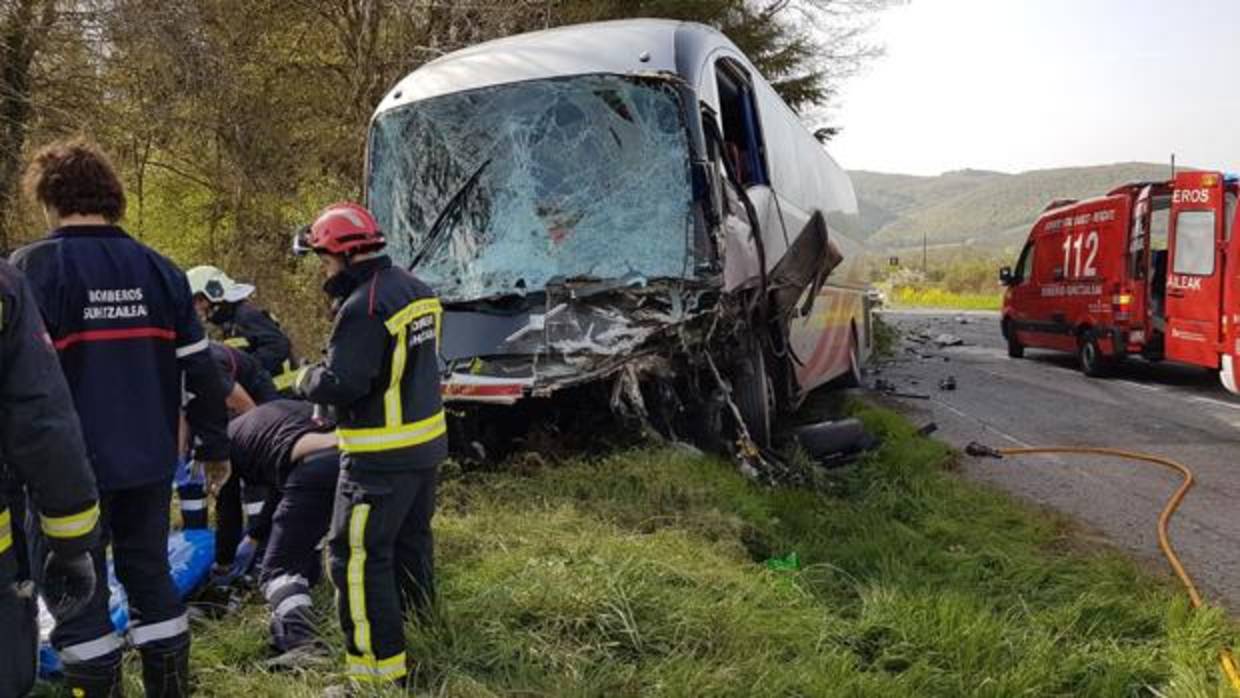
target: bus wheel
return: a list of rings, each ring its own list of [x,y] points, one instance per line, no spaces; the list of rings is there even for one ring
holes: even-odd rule
[[[736,363],[732,381],[734,400],[751,438],[757,445],[765,447],[770,445],[772,414],[771,386],[766,370],[764,352],[760,341],[751,336],[745,343]]]
[[[1095,336],[1092,330],[1085,330],[1080,335],[1078,342],[1078,359],[1082,372],[1089,377],[1102,377],[1108,374],[1110,367],[1110,362],[1102,353]]]
[[[1010,322],[1006,322],[1004,327],[1007,344],[1007,353],[1010,358],[1020,359],[1024,357],[1025,348],[1020,342],[1016,335],[1016,330]]]

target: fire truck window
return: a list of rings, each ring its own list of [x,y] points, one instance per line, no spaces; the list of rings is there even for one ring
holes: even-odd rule
[[[1214,256],[1215,216],[1213,211],[1182,211],[1177,214],[1173,273],[1208,276],[1214,272]]]
[[[1171,196],[1161,196],[1153,198],[1150,226],[1151,243],[1149,248],[1153,251],[1168,249],[1168,237],[1171,201]]]
[[[1032,271],[1034,255],[1034,247],[1032,242],[1028,242],[1023,250],[1017,265],[1016,274],[1017,279],[1021,281],[1029,280],[1032,276]]]
[[[1224,240],[1230,240],[1237,206],[1237,195],[1229,191],[1225,196],[1224,227]]]
[[[1146,230],[1146,220],[1144,216],[1134,216],[1131,228],[1129,250],[1130,276],[1135,279],[1141,279],[1145,278],[1146,269],[1145,258]]]

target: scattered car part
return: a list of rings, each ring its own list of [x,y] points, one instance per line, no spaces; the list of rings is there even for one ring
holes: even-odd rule
[[[867,441],[868,435],[859,419],[850,418],[833,421],[827,421],[795,428],[794,437],[799,445],[812,457],[821,458],[832,455],[852,453],[860,450]]]

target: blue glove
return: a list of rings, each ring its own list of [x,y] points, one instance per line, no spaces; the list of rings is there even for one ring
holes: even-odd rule
[[[183,458],[179,458],[177,463],[176,474],[174,480],[175,486],[180,487],[191,484],[205,485],[205,478],[200,468],[191,467],[192,461]]]

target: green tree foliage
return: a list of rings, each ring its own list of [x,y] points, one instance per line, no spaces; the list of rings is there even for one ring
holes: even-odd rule
[[[699,21],[718,27],[734,39],[793,106],[804,109],[828,105],[840,80],[877,52],[862,40],[869,19],[887,0],[304,0],[0,0],[0,224],[6,249],[43,234],[41,216],[15,194],[20,162],[30,147],[64,134],[84,133],[101,141],[123,171],[130,197],[126,228],[184,265],[212,262],[260,286],[263,304],[275,308],[306,344],[316,344],[322,318],[306,309],[322,307],[313,273],[287,255],[290,231],[329,201],[360,197],[366,126],[375,105],[396,81],[425,62],[465,46],[506,35],[579,22],[645,16]]]

